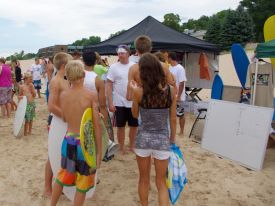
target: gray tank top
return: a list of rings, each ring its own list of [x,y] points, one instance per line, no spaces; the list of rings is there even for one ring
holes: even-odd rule
[[[171,105],[172,101],[170,91],[170,86],[167,86],[165,90],[159,94],[155,95],[152,97],[147,96],[143,96],[142,100],[140,104],[140,109],[141,125],[139,126],[135,144],[135,148],[140,149],[151,149],[165,151],[169,151],[170,147],[169,131],[168,127],[169,113],[169,109]]]

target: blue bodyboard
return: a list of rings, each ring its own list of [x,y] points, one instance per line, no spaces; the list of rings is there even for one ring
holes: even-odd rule
[[[233,61],[237,75],[243,88],[245,88],[246,79],[247,75],[247,72],[249,64],[249,60],[245,51],[241,45],[239,44],[233,44],[231,48],[231,53]]]
[[[215,99],[220,100],[222,99],[223,91],[223,82],[220,76],[218,75],[220,74],[216,74],[214,78],[212,88],[211,95],[211,99]]]

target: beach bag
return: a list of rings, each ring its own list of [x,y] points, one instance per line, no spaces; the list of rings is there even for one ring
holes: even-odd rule
[[[166,182],[168,189],[169,196],[170,200],[173,205],[175,204],[184,188],[184,187],[187,182],[187,169],[184,160],[183,155],[179,147],[175,144],[171,144],[170,149],[171,153],[168,166]]]

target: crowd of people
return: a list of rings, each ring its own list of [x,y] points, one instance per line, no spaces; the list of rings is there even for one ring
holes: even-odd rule
[[[101,154],[101,133],[98,119],[103,116],[104,124],[109,127],[108,121],[113,113],[114,124],[117,128],[117,139],[121,155],[125,155],[126,151],[135,152],[139,171],[139,179],[138,190],[141,206],[148,205],[149,185],[150,180],[151,160],[155,166],[159,205],[169,205],[169,198],[166,183],[166,174],[170,152],[170,144],[175,143],[177,115],[179,119],[180,129],[179,135],[183,135],[185,121],[183,103],[185,99],[185,85],[186,79],[185,70],[178,62],[176,52],[159,52],[152,54],[152,42],[148,36],[139,36],[135,41],[135,56],[131,56],[130,48],[126,45],[118,45],[117,49],[118,61],[111,65],[96,52],[89,49],[83,50],[82,57],[78,52],[72,55],[62,52],[58,53],[52,58],[46,59],[35,59],[35,64],[23,75],[18,61],[12,62],[13,69],[5,63],[4,59],[0,59],[0,103],[3,117],[10,117],[12,105],[16,110],[16,105],[13,99],[13,93],[18,96],[19,102],[25,95],[27,99],[27,108],[25,118],[24,136],[31,134],[33,121],[35,116],[35,97],[41,98],[41,77],[47,77],[45,94],[49,112],[48,125],[51,129],[51,120],[53,115],[61,118],[68,123],[68,128],[62,144],[62,154],[60,168],[52,188],[53,173],[48,159],[45,165],[45,180],[44,197],[51,197],[51,205],[56,205],[61,194],[63,186],[76,185],[77,190],[74,201],[74,205],[83,205],[86,192],[95,185],[95,170],[91,169],[85,161],[82,150],[79,144],[80,122],[85,109],[93,108],[93,121],[95,132],[97,169],[101,168],[100,163],[103,158]],[[125,148],[126,122],[129,127],[129,147]],[[109,139],[114,142],[114,137],[109,134]],[[14,78],[11,71],[14,71]]]

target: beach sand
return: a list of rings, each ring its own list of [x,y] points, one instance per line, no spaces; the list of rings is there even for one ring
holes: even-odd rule
[[[241,166],[234,162],[220,158],[216,155],[202,149],[199,144],[188,138],[195,116],[187,113],[184,137],[177,136],[176,142],[180,147],[183,152],[188,170],[188,183],[178,201],[176,205],[181,206],[217,206],[221,205],[226,206],[270,206],[275,205],[275,148],[267,149],[263,170],[258,172],[249,170]],[[40,206],[49,205],[49,200],[42,198],[44,182],[44,168],[47,157],[47,135],[46,122],[48,113],[46,104],[43,98],[41,99],[35,99],[37,106],[37,116],[34,122],[32,135],[17,139],[12,135],[13,118],[7,119],[0,118],[0,145],[0,160],[1,164],[0,177],[0,206],[18,206],[29,205]],[[96,192],[92,199],[87,200],[85,205],[106,206],[139,206],[139,199],[137,190],[138,180],[138,170],[134,154],[129,153],[124,156],[118,155],[112,160],[106,163],[104,161],[99,171],[100,185],[97,185]],[[151,180],[151,189],[149,199],[149,205],[155,206],[158,205],[157,198],[157,190],[155,184],[155,176],[154,167],[152,167]],[[231,59],[227,55],[226,58],[222,56],[219,61],[227,66],[228,70],[233,70]],[[58,205],[63,206],[68,205],[72,205],[66,197],[62,196]],[[209,92],[202,93],[203,98],[209,98]],[[228,81],[235,81],[231,74],[231,76]],[[227,78],[226,71],[221,70],[221,74],[225,73]],[[227,59],[228,63],[223,59]]]

